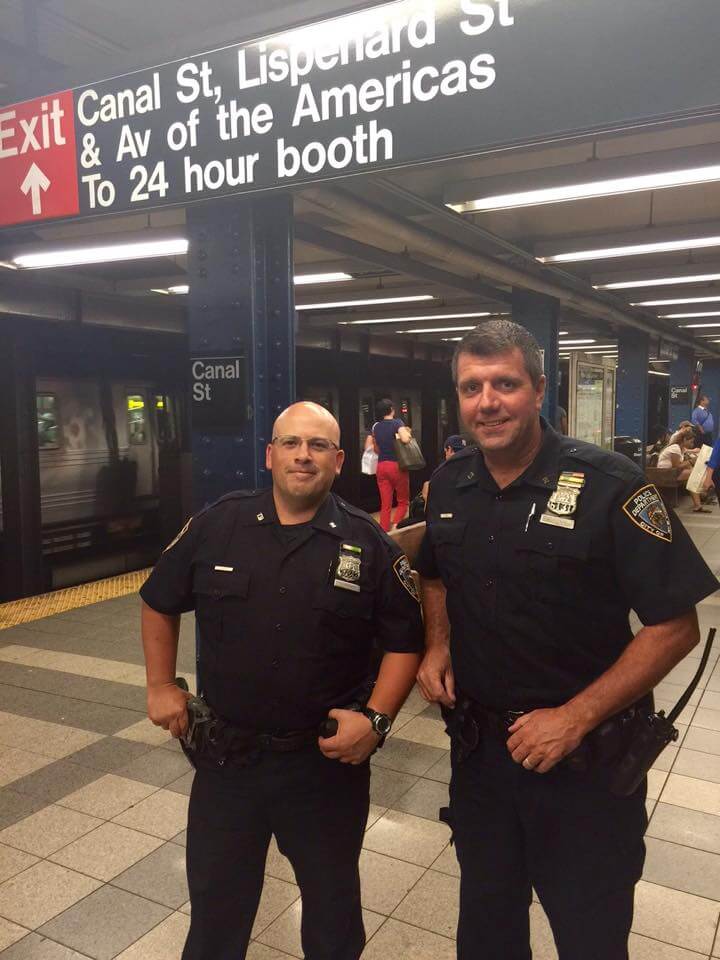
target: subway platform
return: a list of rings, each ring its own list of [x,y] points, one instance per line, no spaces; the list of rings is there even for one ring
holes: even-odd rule
[[[0,607],[0,749],[0,960],[178,960],[190,918],[184,867],[185,824],[192,772],[175,742],[145,719],[144,672],[138,633],[137,583],[126,579],[117,584],[93,585],[75,599],[83,605],[57,611],[38,602]],[[458,869],[447,828],[436,821],[438,808],[447,802],[448,744],[438,712],[413,691],[383,750],[373,759],[372,802],[361,863],[368,960],[453,960],[458,896]],[[720,954],[720,666],[717,651],[682,718],[680,743],[665,750],[649,779],[649,826],[645,874],[637,892],[631,960],[707,960]],[[299,935],[300,899],[290,864],[272,846],[267,860],[265,885],[248,960],[284,960],[302,956]],[[681,506],[680,516],[713,570],[720,570],[720,511],[697,517]],[[671,707],[698,666],[698,649],[656,691],[659,707]],[[542,908],[532,904],[534,960],[557,957]],[[193,616],[185,616],[181,632],[179,671],[191,677],[194,658]],[[719,593],[698,607],[702,632],[720,621]],[[105,600],[103,590],[125,594]]]

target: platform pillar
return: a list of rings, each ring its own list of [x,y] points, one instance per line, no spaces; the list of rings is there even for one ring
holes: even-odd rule
[[[641,439],[643,446],[643,464],[647,435],[648,375],[649,335],[631,328],[622,328],[618,333],[618,360],[616,386],[616,419],[615,436],[627,436]]]
[[[275,416],[295,398],[295,379],[292,200],[287,194],[264,199],[241,198],[190,205],[187,210],[189,299],[188,327],[190,367],[193,486],[193,506],[196,511],[231,490],[256,488],[270,483],[265,466],[265,450]],[[226,368],[231,379],[208,379],[203,370]]]
[[[692,396],[691,387],[695,366],[695,359],[692,351],[685,348],[680,348],[676,359],[672,361],[669,366],[671,395],[669,408],[670,428],[675,429],[682,420],[689,420],[692,412]],[[687,389],[687,397],[683,394],[674,402],[672,392],[672,388]]]
[[[560,309],[560,304],[558,300],[538,293],[520,288],[514,288],[512,295],[512,319],[528,329],[534,336],[544,354],[544,370],[547,382],[542,414],[552,426],[556,425],[558,401],[559,371],[558,336]]]
[[[43,576],[41,514],[36,396],[35,356],[30,338],[18,331],[0,328],[0,469],[2,481],[3,547],[0,582],[0,594],[4,600],[30,596],[43,592],[46,586]]]

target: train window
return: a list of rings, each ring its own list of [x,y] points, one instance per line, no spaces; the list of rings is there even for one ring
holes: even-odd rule
[[[154,396],[155,404],[155,420],[157,427],[157,437],[159,445],[166,446],[176,441],[176,424],[173,398],[167,395],[161,395],[159,394]]]
[[[137,445],[146,443],[147,438],[147,419],[145,399],[142,395],[127,395],[127,417],[128,439],[129,443]]]
[[[42,449],[57,449],[60,445],[60,431],[58,419],[57,396],[50,394],[37,394],[36,399],[38,438],[38,446]]]

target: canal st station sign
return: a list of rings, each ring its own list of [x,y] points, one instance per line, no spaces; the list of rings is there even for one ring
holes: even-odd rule
[[[258,40],[240,44],[0,110],[0,226],[55,217],[123,212],[263,189],[277,188],[586,133],[625,128],[652,120],[707,114],[720,106],[717,60],[720,14],[719,0],[401,0]]]

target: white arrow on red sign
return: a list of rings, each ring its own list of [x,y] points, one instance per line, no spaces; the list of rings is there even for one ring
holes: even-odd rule
[[[38,215],[42,213],[41,191],[46,192],[52,182],[41,169],[33,162],[26,175],[21,186],[21,191],[26,195],[31,192],[33,215]]]

